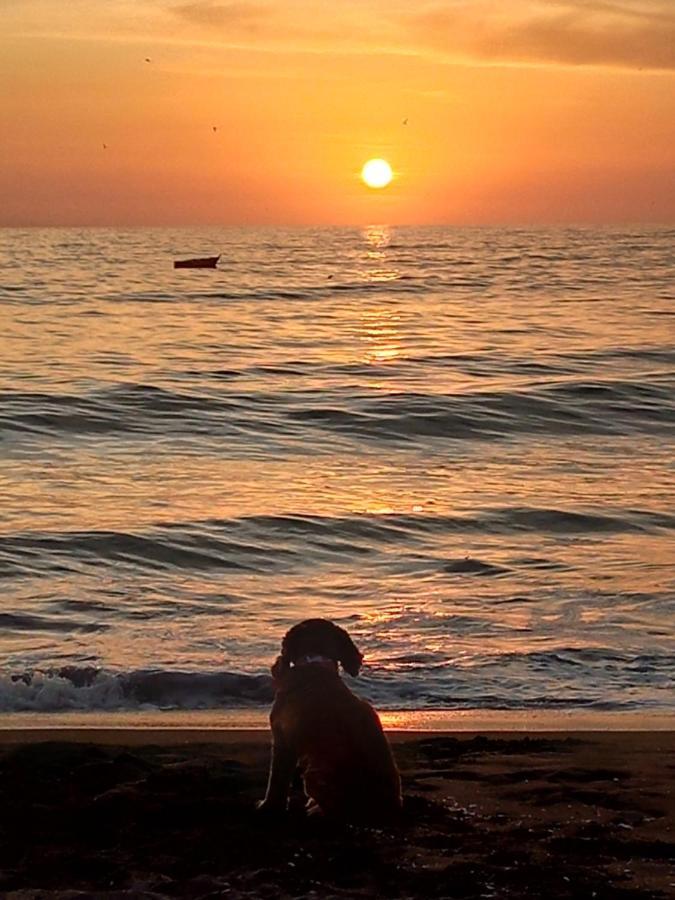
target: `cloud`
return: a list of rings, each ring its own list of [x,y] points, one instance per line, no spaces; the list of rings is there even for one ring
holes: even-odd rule
[[[479,2],[457,2],[433,6],[406,19],[409,33],[420,45],[451,57],[457,55],[487,62],[520,62],[546,64],[588,65],[675,70],[675,9],[672,3],[659,0],[643,0],[639,3],[608,0],[563,0],[559,2],[507,3]]]
[[[181,3],[171,7],[172,12],[189,23],[195,25],[218,30],[229,29],[248,31],[256,31],[268,23],[270,12],[267,8],[253,3],[241,2],[218,3],[205,0],[194,0],[194,2]]]
[[[416,56],[445,61],[493,65],[590,66],[675,71],[675,0],[414,0],[305,0],[116,0],[115,4],[85,0],[0,0],[7,33],[107,40],[111,39],[243,47],[269,52]]]
[[[338,52],[372,53],[374,48],[383,52],[402,52],[390,33],[388,42],[382,35],[383,25],[376,15],[373,20],[373,5],[377,0],[341,1],[345,5],[335,6],[329,3],[317,5],[317,0],[282,0],[264,5],[248,0],[233,0],[229,2],[214,0],[191,0],[169,5],[168,10],[184,22],[192,34],[225,44],[229,42],[248,44],[253,49],[287,50],[311,53]]]

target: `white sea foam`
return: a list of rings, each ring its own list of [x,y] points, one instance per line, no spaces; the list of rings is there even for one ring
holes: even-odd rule
[[[97,674],[90,684],[78,686],[69,679],[54,672],[43,673],[38,671],[22,677],[15,677],[0,674],[0,712],[13,712],[28,711],[43,712],[77,710],[110,710],[119,709],[124,706],[124,692],[119,678],[102,673]]]

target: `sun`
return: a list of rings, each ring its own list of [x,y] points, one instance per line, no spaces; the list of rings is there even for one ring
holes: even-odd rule
[[[362,179],[368,187],[378,189],[386,187],[393,180],[393,173],[391,167],[387,161],[383,159],[372,159],[365,163],[360,174]]]

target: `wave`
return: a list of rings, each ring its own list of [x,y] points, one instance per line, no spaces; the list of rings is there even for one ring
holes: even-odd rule
[[[15,554],[17,564],[25,570],[30,567],[30,563],[49,558],[71,559],[129,563],[134,565],[141,564],[150,569],[250,569],[245,560],[251,556],[256,556],[256,568],[264,568],[265,559],[273,564],[273,556],[282,557],[293,554],[281,547],[264,549],[228,539],[225,535],[221,539],[209,538],[208,534],[195,534],[189,525],[179,535],[170,528],[159,533],[146,535],[114,531],[100,531],[49,533],[0,537],[0,572],[4,554]]]
[[[103,623],[84,621],[79,619],[56,617],[50,617],[25,613],[0,613],[0,627],[7,632],[28,631],[38,631],[70,633],[89,633],[107,630],[108,626]]]
[[[309,301],[326,300],[337,297],[341,298],[380,295],[386,296],[412,294],[417,295],[439,290],[449,285],[468,288],[483,289],[490,283],[487,279],[478,277],[471,279],[450,279],[429,275],[417,277],[403,275],[378,279],[334,280],[325,273],[323,283],[260,287],[252,290],[220,289],[204,291],[192,290],[181,292],[180,296],[164,291],[128,291],[123,294],[110,293],[102,297],[106,302],[157,303],[194,302],[225,301],[229,303]]]
[[[471,665],[431,664],[422,656],[396,660],[398,670],[374,668],[355,679],[345,676],[351,688],[383,709],[525,709],[586,708],[613,710],[636,708],[666,708],[670,702],[669,691],[675,671],[675,657],[671,654],[631,654],[600,647],[502,654],[475,658]],[[0,712],[24,712],[164,710],[187,710],[268,707],[275,695],[270,675],[219,671],[143,670],[116,673],[90,666],[69,665],[58,668],[0,674]]]
[[[102,563],[125,564],[151,572],[190,570],[196,571],[221,570],[268,573],[378,553],[395,544],[402,549],[424,549],[430,536],[461,534],[504,535],[519,533],[550,534],[593,534],[656,533],[675,530],[675,514],[627,508],[601,513],[553,508],[506,507],[485,510],[472,515],[394,514],[361,514],[346,516],[293,515],[259,515],[194,522],[173,522],[139,533],[119,531],[46,531],[0,535],[0,579],[30,575],[66,573]],[[416,564],[448,573],[482,575],[506,574],[510,568],[489,560],[466,558],[452,560],[430,553],[415,555]],[[556,568],[555,561],[537,558],[508,560],[511,568]]]
[[[241,706],[269,703],[273,696],[271,676],[263,675],[249,675],[226,672],[140,671],[116,674],[92,667],[65,666],[58,669],[25,671],[19,674],[0,674],[0,712],[86,710],[106,710],[137,709],[147,707],[161,709],[196,709]]]
[[[82,395],[12,392],[0,394],[0,426],[5,431],[44,436],[118,435],[161,436],[164,443],[188,437],[203,439],[228,437],[258,446],[266,437],[306,444],[309,432],[316,447],[321,432],[353,440],[366,439],[409,443],[434,438],[457,440],[487,440],[539,434],[556,435],[600,434],[617,435],[640,433],[663,434],[675,432],[675,385],[671,379],[655,377],[641,380],[601,380],[541,382],[520,390],[474,391],[452,394],[411,392],[393,393],[349,387],[268,392],[215,390],[207,393],[187,393],[147,384],[123,384]],[[231,369],[215,377],[234,378]]]
[[[524,434],[627,434],[639,432],[660,433],[675,431],[675,385],[669,382],[660,383],[614,382],[580,382],[546,385],[521,391],[475,392],[453,395],[411,393],[366,395],[352,401],[349,407],[330,405],[299,405],[286,414],[295,420],[344,434],[409,442],[431,437],[465,440],[502,438]]]

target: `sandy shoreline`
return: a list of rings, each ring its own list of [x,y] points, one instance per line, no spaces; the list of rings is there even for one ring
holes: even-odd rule
[[[227,731],[255,733],[268,730],[269,709],[265,707],[224,709],[188,710],[80,711],[0,713],[0,743],[11,741],[52,739],[69,740],[127,740],[135,742],[160,739],[160,732],[167,732],[166,741],[173,735],[181,739],[228,740]],[[380,710],[380,717],[388,733],[439,733],[444,734],[501,732],[530,734],[552,732],[650,732],[675,731],[675,712],[606,711],[566,709],[510,710],[462,709],[455,710]],[[106,737],[108,732],[119,732],[119,738]]]
[[[136,732],[111,729],[94,734],[73,729],[69,736],[33,733],[31,743],[15,731],[5,731],[0,766],[0,896],[17,900],[82,897],[325,898],[350,897],[575,898],[663,900],[675,895],[675,732],[588,732],[390,733],[404,782],[405,810],[401,822],[382,828],[340,826],[305,819],[297,808],[281,822],[262,821],[253,806],[264,790],[268,760],[268,733],[260,730],[224,730],[217,735],[199,730]]]

